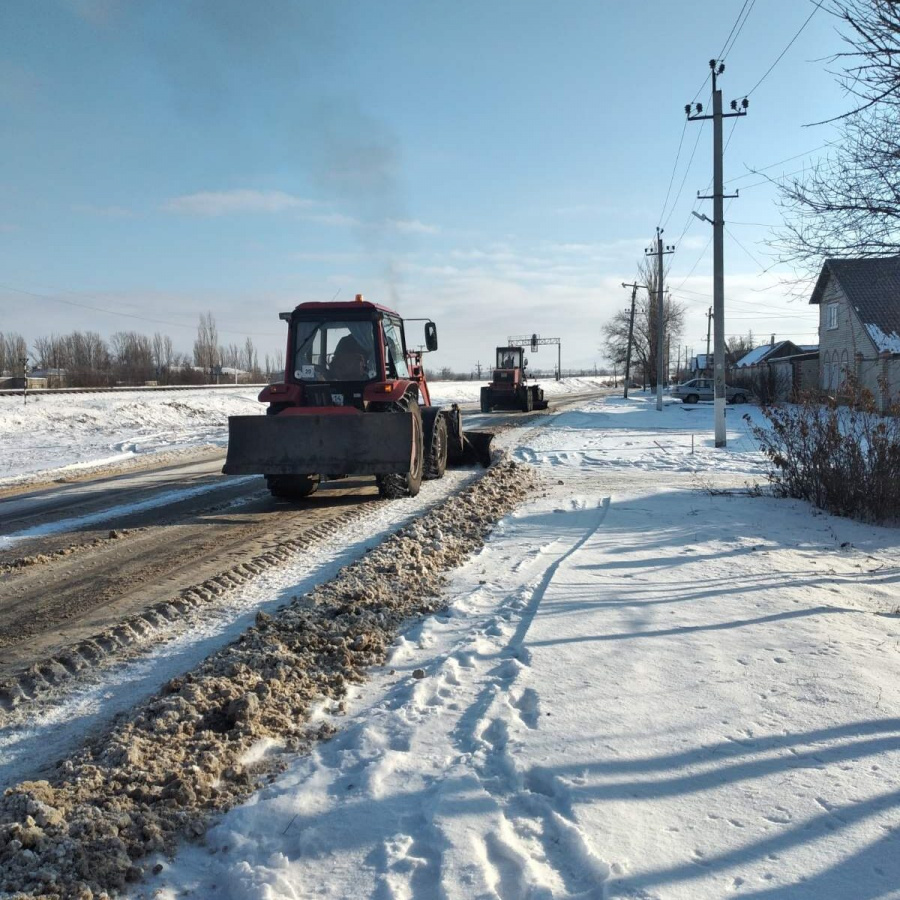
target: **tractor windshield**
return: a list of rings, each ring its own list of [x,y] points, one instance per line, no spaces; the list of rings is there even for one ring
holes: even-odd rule
[[[497,348],[497,369],[506,369],[523,368],[522,362],[523,350],[521,347],[506,347],[502,348]]]
[[[378,356],[375,338],[375,323],[370,319],[365,320],[345,318],[301,320],[295,322],[293,361],[293,374],[296,381],[370,381],[378,376]]]

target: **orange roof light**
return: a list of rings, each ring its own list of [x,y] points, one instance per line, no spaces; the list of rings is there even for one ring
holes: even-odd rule
[[[364,298],[363,294],[357,294],[355,297],[355,302],[360,303],[364,302]]]

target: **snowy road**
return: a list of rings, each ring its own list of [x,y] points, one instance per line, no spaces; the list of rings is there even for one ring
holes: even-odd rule
[[[353,479],[327,483],[312,499],[293,505],[270,498],[259,477],[222,477],[223,450],[202,448],[191,455],[162,453],[160,463],[154,466],[155,453],[139,457],[140,466],[125,468],[107,461],[99,472],[67,471],[64,482],[46,488],[11,483],[0,496],[0,680],[109,629],[211,579],[235,580],[234,568],[290,538],[295,548],[316,538],[320,530],[356,516],[371,517],[375,534],[393,519],[386,513],[365,510],[376,494],[372,479]],[[452,471],[441,485],[426,485],[419,508],[408,502],[396,511],[402,518],[409,515],[409,507],[422,509],[466,481]],[[504,429],[529,419],[517,413],[467,415],[476,428]],[[139,395],[174,416],[175,408],[184,415],[185,401]],[[92,453],[90,441],[83,441],[81,455],[87,461]],[[122,398],[101,396],[107,404],[121,404]],[[29,676],[21,684],[29,694],[33,679]],[[151,627],[145,618],[137,622],[138,630]],[[138,635],[126,634],[121,639],[130,645]],[[231,402],[245,402],[239,391]],[[563,405],[577,401],[565,397]]]

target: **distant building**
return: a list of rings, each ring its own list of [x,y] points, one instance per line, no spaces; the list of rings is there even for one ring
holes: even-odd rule
[[[749,387],[764,402],[792,400],[800,393],[817,389],[818,349],[816,345],[798,345],[789,340],[775,341],[774,336],[771,341],[748,352],[735,363],[729,377],[731,384]]]

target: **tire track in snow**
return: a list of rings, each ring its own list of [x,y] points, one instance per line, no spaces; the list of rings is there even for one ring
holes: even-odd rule
[[[437,809],[433,822],[445,841],[459,850],[446,855],[445,864],[468,866],[466,846],[477,845],[475,856],[481,866],[480,879],[486,888],[502,897],[548,896],[602,900],[610,869],[594,852],[576,821],[567,787],[538,768],[523,769],[516,763],[517,731],[539,728],[540,714],[538,694],[530,687],[516,687],[521,675],[527,672],[531,658],[524,642],[541,603],[558,571],[601,527],[609,510],[610,498],[605,498],[591,513],[581,536],[553,561],[535,586],[523,586],[510,595],[497,612],[444,665],[454,672],[468,670],[470,682],[483,673],[488,680],[468,706],[449,737],[460,758],[458,778],[446,778],[436,785]],[[454,807],[462,784],[465,795],[475,797],[482,808],[478,816],[461,824]],[[532,559],[551,552],[558,539],[532,555]],[[450,874],[450,883],[465,883],[463,871]],[[488,671],[480,661],[499,659]]]

